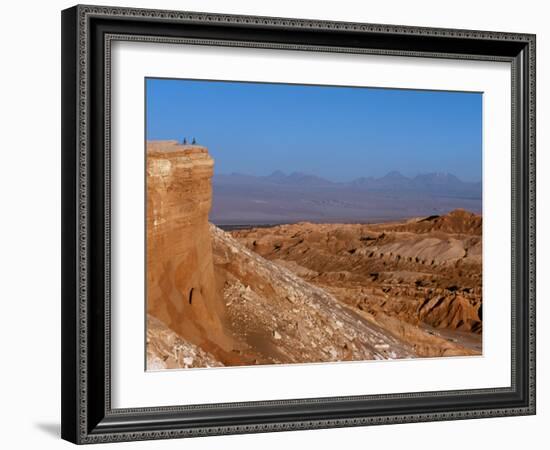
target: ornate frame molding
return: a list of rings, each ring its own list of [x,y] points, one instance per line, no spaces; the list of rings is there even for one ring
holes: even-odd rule
[[[63,12],[63,124],[63,190],[63,224],[63,378],[72,380],[63,389],[62,435],[75,443],[89,443],[321,428],[535,414],[535,65],[535,35],[523,34],[294,19],[91,6],[77,6]],[[507,61],[512,64],[512,106],[513,200],[512,217],[513,367],[511,388],[316,399],[113,410],[110,400],[110,85],[111,43],[116,40],[203,45],[238,46],[272,49],[379,54],[400,56]],[[365,402],[395,399],[411,402],[427,397],[443,397],[472,398],[479,394],[493,395],[517,393],[521,386],[522,397],[504,407],[497,405],[479,408],[368,415],[353,417],[331,417],[301,420],[284,420],[261,423],[234,424],[171,426],[166,421],[170,414],[183,414],[190,410],[201,410],[206,416],[211,409],[253,407],[287,407],[361,400]],[[445,52],[435,49],[404,49],[274,42],[258,40],[155,36],[136,33],[91,30],[102,20],[112,21],[119,28],[129,21],[138,22],[144,27],[153,22],[179,27],[191,26],[208,29],[232,26],[244,27],[247,31],[268,30],[281,36],[287,33],[316,30],[329,32],[344,37],[349,34],[406,39],[424,37],[430,42],[439,42],[440,38],[471,42],[460,48],[474,48],[483,42],[498,42],[508,53]],[[104,360],[102,371],[104,375],[102,407],[89,399],[98,392],[90,377],[90,367],[98,362],[90,358],[90,350],[102,342]],[[100,269],[103,273],[103,324],[91,320],[95,277]],[[104,122],[101,128],[101,139],[93,136],[94,118],[90,113],[99,94],[97,76],[104,71],[102,103]],[[98,221],[102,221],[102,263],[92,277],[91,270],[99,262],[90,232],[98,230]],[[102,178],[93,177],[99,173],[90,162],[99,142],[103,145]],[[523,307],[515,302],[524,304],[523,323],[516,313]],[[521,349],[516,339],[516,335],[526,339]],[[96,200],[105,214],[99,218]],[[103,46],[101,58],[95,55],[100,53],[98,42]],[[516,373],[516,363],[521,366],[521,373]],[[517,292],[528,294],[517,299]],[[98,182],[103,187],[96,192]],[[100,191],[103,198],[97,201]]]

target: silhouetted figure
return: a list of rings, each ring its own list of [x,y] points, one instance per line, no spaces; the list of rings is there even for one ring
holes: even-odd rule
[[[187,140],[184,136],[183,143],[183,145],[187,145]]]
[[[196,140],[193,136],[192,145],[195,145],[196,144]]]

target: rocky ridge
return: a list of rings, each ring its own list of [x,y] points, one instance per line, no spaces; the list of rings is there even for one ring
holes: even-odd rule
[[[455,211],[445,216],[427,219],[423,218],[397,223],[371,225],[349,224],[316,224],[306,223],[233,231],[232,235],[251,250],[290,269],[307,281],[333,294],[340,302],[360,311],[388,331],[415,345],[420,356],[437,356],[480,352],[480,335],[482,327],[481,304],[481,218],[465,211]],[[456,334],[446,339],[446,346],[438,342],[426,343],[441,334],[442,330]],[[468,351],[460,342],[464,336],[468,344]],[[414,330],[415,340],[410,336]]]
[[[411,346],[392,335],[340,302],[328,292],[304,280],[285,267],[267,260],[247,249],[227,233],[212,225],[214,260],[219,283],[223,283],[224,300],[229,320],[228,326],[246,345],[241,352],[245,363],[263,364],[270,363],[312,362],[403,358],[415,356]]]

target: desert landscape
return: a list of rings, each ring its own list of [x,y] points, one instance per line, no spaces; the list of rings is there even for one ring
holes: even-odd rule
[[[336,183],[312,175],[275,172],[272,176],[214,175],[214,161],[206,147],[167,141],[147,141],[147,230],[147,284],[146,295],[147,317],[146,370],[374,360],[432,357],[471,356],[482,354],[482,242],[481,183],[465,183],[450,174],[423,174],[411,179],[393,171],[385,177]]]
[[[456,209],[465,209],[479,214],[481,210],[481,182],[464,182],[452,174],[439,172],[423,173],[410,178],[397,171],[392,171],[381,177],[362,177],[343,182],[337,182],[302,172],[285,173],[278,170],[266,176],[254,176],[236,173],[228,174],[213,174],[213,203],[209,219],[226,230],[240,227],[259,226],[307,221],[318,223],[377,223],[422,216],[441,215]]]

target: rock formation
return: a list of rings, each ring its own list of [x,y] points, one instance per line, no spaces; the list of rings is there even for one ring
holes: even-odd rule
[[[393,334],[414,345],[419,356],[434,356],[479,353],[481,349],[480,335],[482,327],[481,302],[481,217],[458,209],[445,216],[414,219],[408,221],[374,225],[348,224],[319,224],[303,223],[245,230],[233,231],[232,235],[249,248],[262,256],[288,268],[305,280],[316,285],[335,296],[339,301],[361,312],[372,321]]]
[[[247,249],[227,233],[212,225],[213,246],[216,271],[222,284],[229,322],[227,328],[245,344],[242,351],[238,352],[242,359],[241,364],[293,363],[406,358],[416,356],[411,346],[339,301],[329,292],[303,280],[292,271],[281,265],[269,261]]]
[[[214,163],[206,148],[194,145],[179,145],[174,141],[151,141],[147,146],[147,310],[150,315],[161,321],[183,338],[199,346],[204,350],[219,355],[231,350],[231,340],[223,330],[223,301],[216,287],[212,256],[212,248],[208,218],[212,195],[211,180]]]
[[[224,366],[214,356],[206,352],[196,345],[186,341],[163,323],[150,315],[147,316],[147,370],[161,370],[179,368],[212,367],[219,367]]]

